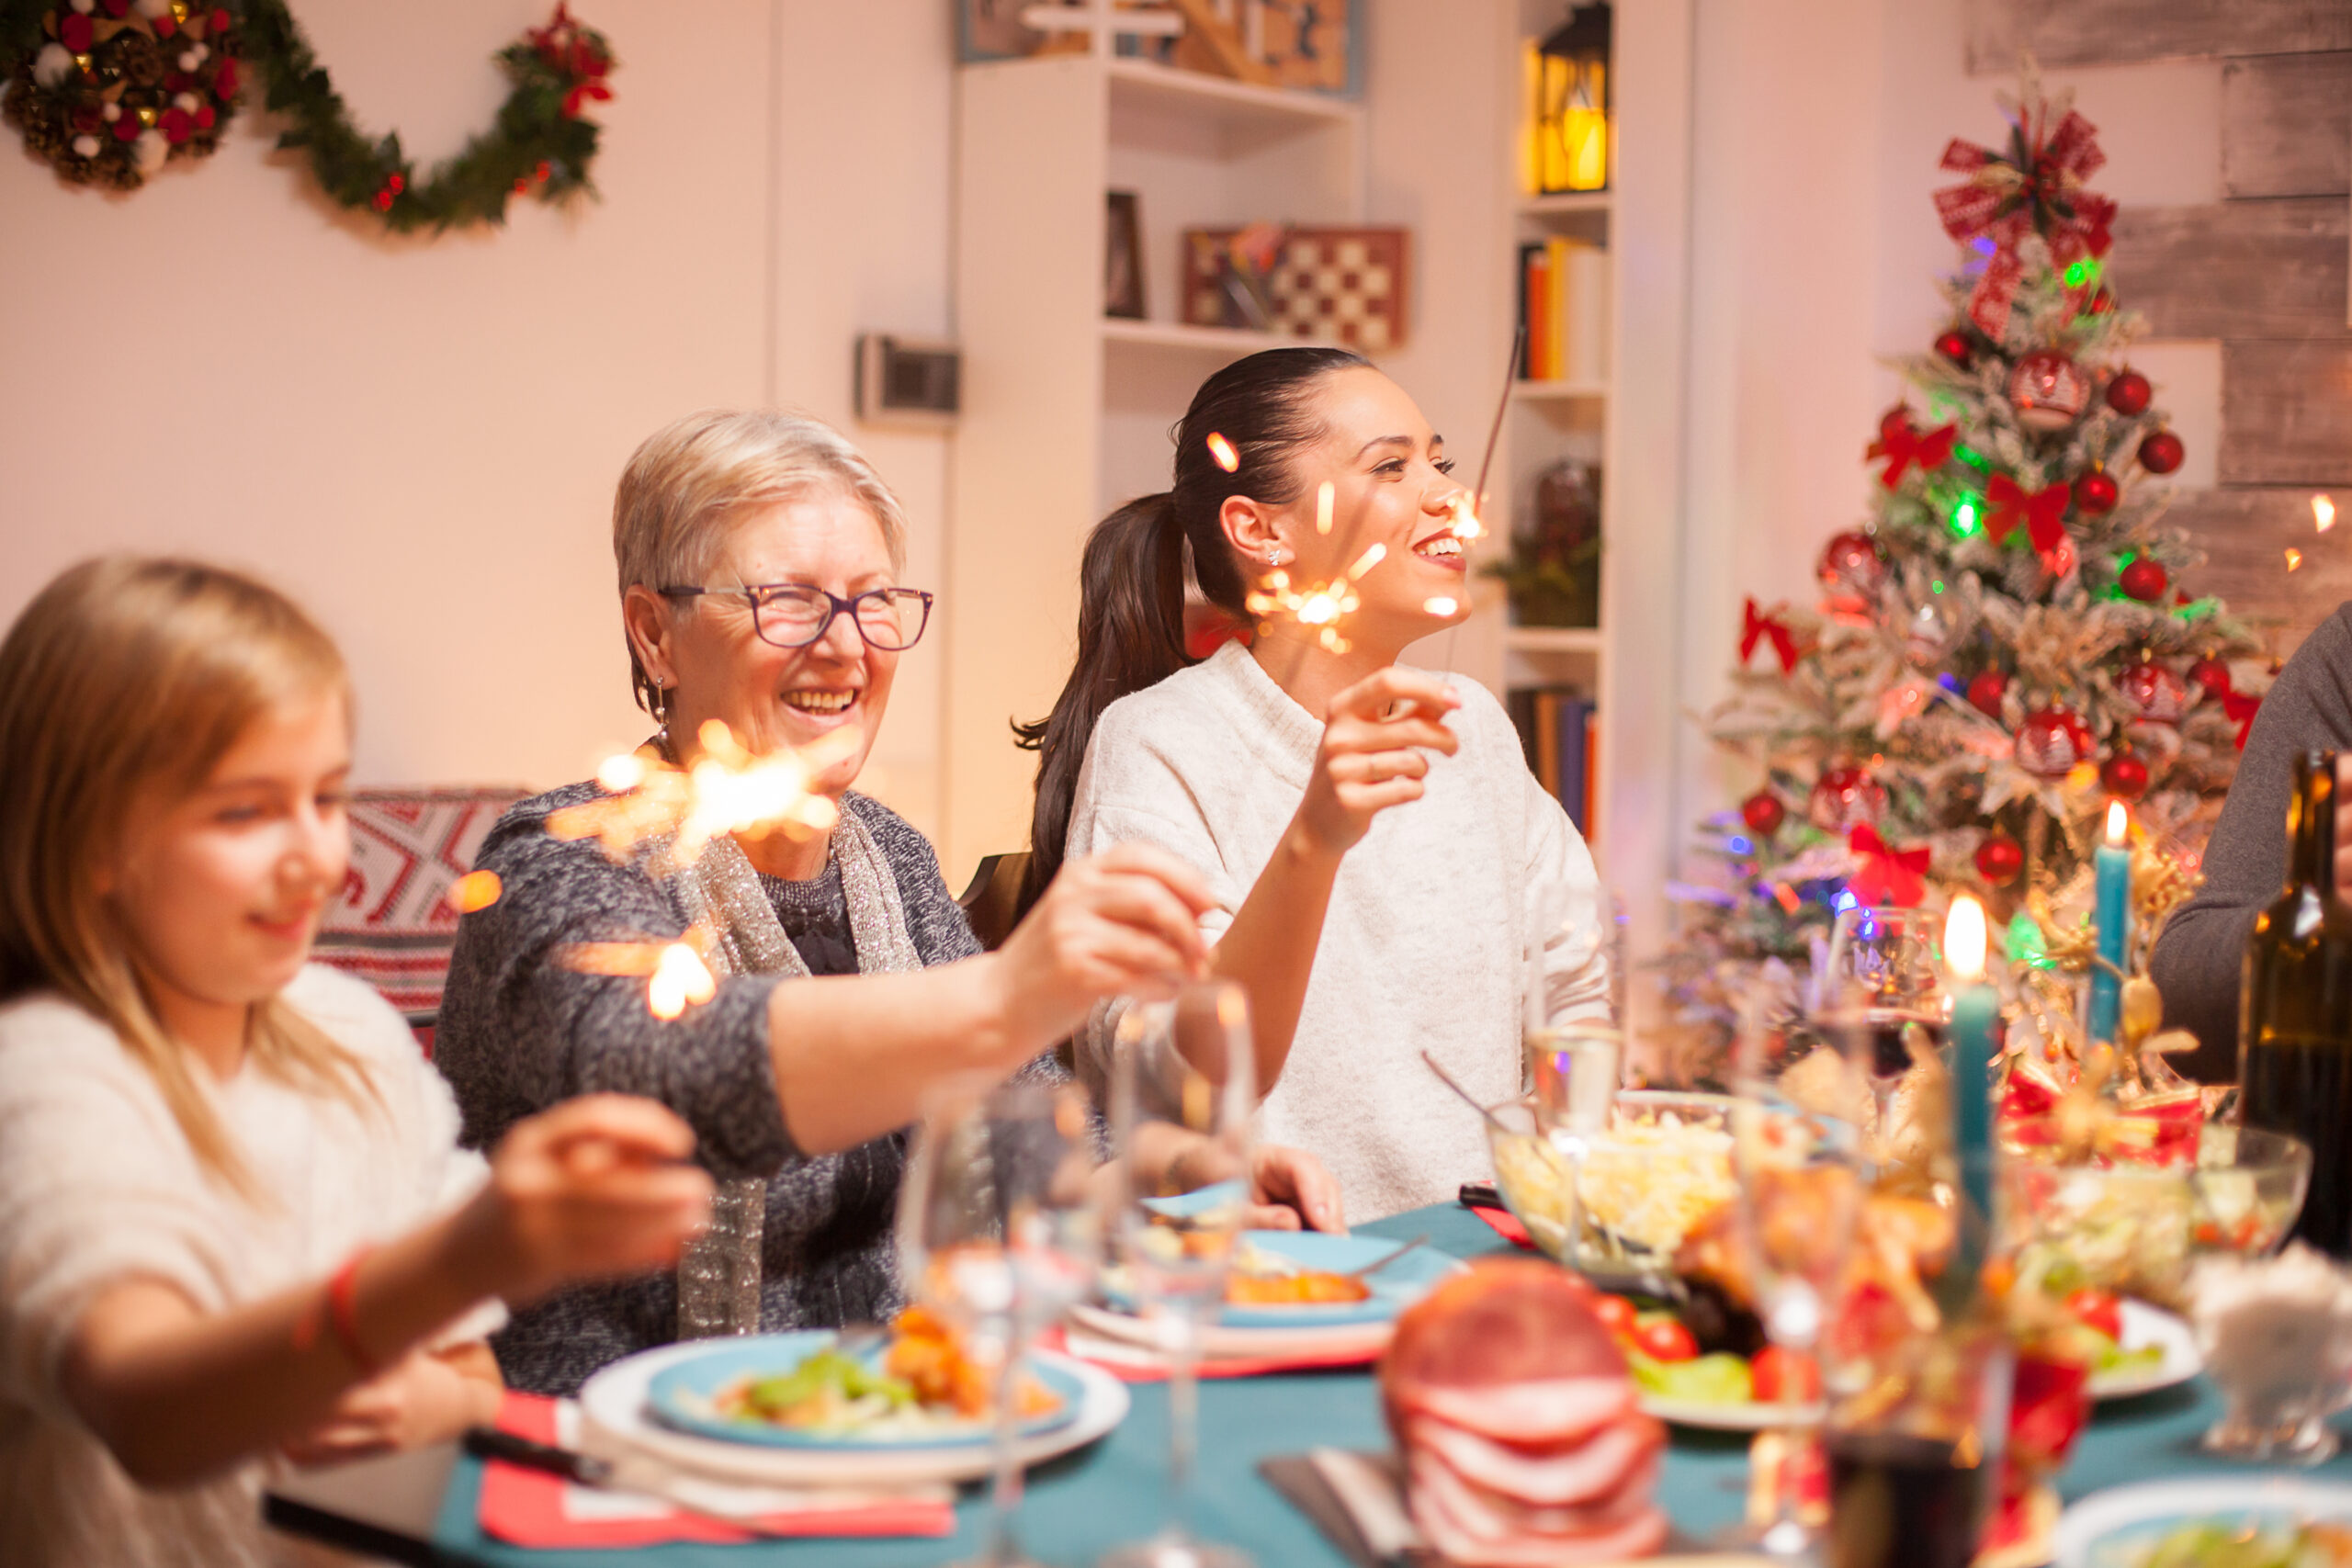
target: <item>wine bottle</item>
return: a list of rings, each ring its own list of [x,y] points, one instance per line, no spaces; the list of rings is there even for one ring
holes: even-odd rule
[[[2293,1235],[2339,1259],[2352,1260],[2352,910],[2336,893],[2335,874],[2336,774],[2335,753],[2313,750],[2297,756],[2289,819],[2290,868],[2282,895],[2258,915],[2246,949],[2241,1005],[2241,1076],[2245,1124],[2292,1134],[2313,1148],[2312,1184]]]

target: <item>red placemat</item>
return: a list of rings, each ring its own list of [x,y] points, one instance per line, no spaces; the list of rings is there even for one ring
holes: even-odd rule
[[[1534,1243],[1520,1221],[1506,1209],[1470,1205],[1472,1213],[1504,1239],[1522,1249],[1534,1250]]]
[[[485,1467],[480,1499],[480,1521],[484,1532],[510,1544],[534,1548],[604,1548],[684,1541],[738,1545],[758,1538],[714,1519],[650,1504],[645,1512],[614,1513],[612,1494],[599,1494],[548,1472],[492,1460]],[[763,1515],[756,1520],[763,1531],[814,1537],[944,1537],[954,1532],[953,1505],[944,1501],[909,1500]],[[558,1402],[545,1397],[510,1392],[505,1395],[498,1424],[503,1429],[542,1443],[559,1443]],[[575,1506],[576,1494],[584,1494],[594,1512]]]
[[[1374,1363],[1381,1353],[1378,1347],[1342,1351],[1274,1357],[1203,1359],[1196,1373],[1202,1379],[1236,1378],[1290,1371],[1356,1367]],[[1070,1355],[1100,1368],[1124,1382],[1139,1383],[1163,1382],[1170,1374],[1142,1348],[1116,1347],[1123,1353],[1132,1348],[1135,1359],[1105,1353],[1097,1355],[1071,1347],[1064,1329],[1056,1325],[1040,1337],[1044,1348]]]

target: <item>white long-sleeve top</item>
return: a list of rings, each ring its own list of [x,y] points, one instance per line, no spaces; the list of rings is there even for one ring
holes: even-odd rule
[[[1590,853],[1562,807],[1528,772],[1515,730],[1497,699],[1475,680],[1453,678],[1462,705],[1446,719],[1463,742],[1454,757],[1432,756],[1422,799],[1382,811],[1339,870],[1289,1055],[1260,1113],[1259,1138],[1313,1151],[1338,1177],[1351,1224],[1453,1197],[1460,1183],[1492,1172],[1481,1121],[1434,1079],[1419,1054],[1428,1050],[1485,1103],[1521,1093],[1527,953],[1540,944],[1548,1016],[1600,1013],[1609,990],[1599,885]],[[1283,692],[1244,648],[1229,642],[1206,660],[1110,705],[1097,724],[1077,786],[1066,852],[1073,858],[1137,840],[1170,850],[1206,875],[1216,901],[1201,924],[1209,941],[1221,939],[1293,819],[1310,779],[1324,725]],[[1091,1084],[1107,1079],[1120,1003],[1100,1007],[1080,1039],[1080,1065]]]
[[[0,1007],[0,1561],[28,1568],[247,1565],[331,1557],[263,1529],[257,1497],[267,1466],[252,1460],[203,1484],[162,1493],[140,1489],[80,1419],[57,1385],[60,1357],[84,1311],[106,1287],[136,1277],[172,1284],[204,1312],[220,1311],[329,1274],[361,1243],[389,1239],[469,1196],[487,1175],[481,1156],[456,1148],[456,1103],[400,1016],[365,982],[312,964],[281,993],[287,1002],[363,1060],[382,1102],[363,1109],[288,1085],[249,1066],[208,1090],[236,1146],[272,1203],[258,1210],[207,1177],[153,1082],[103,1022],[54,993],[32,994]],[[503,1321],[503,1309],[489,1302],[444,1330],[435,1343],[481,1337]]]

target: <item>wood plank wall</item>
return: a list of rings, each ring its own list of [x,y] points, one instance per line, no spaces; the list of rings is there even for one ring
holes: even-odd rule
[[[2222,202],[2207,206],[2125,209],[2118,220],[2111,276],[2124,305],[2146,313],[2154,338],[2220,340],[2222,355],[2222,431],[2215,490],[2180,492],[2173,513],[2209,554],[2196,586],[2222,594],[2234,609],[2277,620],[2276,650],[2284,657],[2352,591],[2352,0],[1972,0],[1967,33],[1970,71],[2007,75],[2026,49],[2047,69],[2184,57],[2222,59]],[[2325,537],[2316,535],[2311,501],[2325,491],[2345,508],[2346,524]],[[2299,570],[2285,569],[2289,547],[2303,553]]]

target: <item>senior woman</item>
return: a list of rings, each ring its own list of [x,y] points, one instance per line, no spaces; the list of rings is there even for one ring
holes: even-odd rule
[[[476,862],[503,879],[503,897],[461,922],[441,1017],[436,1060],[457,1091],[468,1144],[488,1145],[523,1116],[568,1097],[613,1089],[660,1099],[694,1126],[702,1160],[750,1203],[737,1257],[694,1254],[680,1273],[576,1289],[519,1312],[494,1344],[508,1380],[525,1390],[567,1393],[601,1365],[685,1333],[831,1325],[885,1318],[901,1299],[891,1236],[905,1134],[927,1086],[954,1072],[1058,1076],[1049,1050],[1108,995],[1160,995],[1204,965],[1196,919],[1208,901],[1199,878],[1171,857],[1135,845],[1069,866],[998,952],[982,955],[921,833],[852,786],[884,717],[899,658],[925,630],[932,596],[899,584],[906,527],[899,503],[849,442],[815,420],[768,412],[705,412],[658,431],[631,457],[615,497],[614,544],[636,693],[662,727],[653,742],[673,762],[692,763],[704,724],[718,718],[754,753],[836,738],[814,789],[839,803],[830,837],[719,838],[684,871],[648,852],[616,864],[594,842],[550,836],[549,813],[598,797],[597,784],[573,784],[517,805],[492,829]],[[674,940],[699,919],[718,930],[717,995],[671,1022],[650,1014],[643,980],[585,972],[571,955],[580,943]],[[1337,1186],[1309,1158],[1270,1149],[1253,1174],[1260,1201],[1292,1205],[1311,1223],[1338,1223]],[[1168,1127],[1148,1146],[1178,1187],[1217,1177],[1190,1137]],[[691,1285],[682,1326],[679,1280]]]

